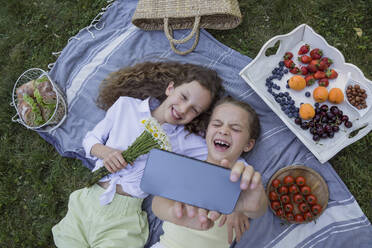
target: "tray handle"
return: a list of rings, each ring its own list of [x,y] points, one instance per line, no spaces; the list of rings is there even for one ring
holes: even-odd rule
[[[273,56],[276,56],[277,54],[281,54],[283,49],[282,46],[283,40],[282,42],[283,36],[284,35],[280,35],[274,37],[268,41],[266,43],[261,49],[259,53],[256,58],[259,60]],[[279,42],[279,45],[277,50],[274,54],[267,56],[266,57],[267,50],[276,46],[277,42]]]

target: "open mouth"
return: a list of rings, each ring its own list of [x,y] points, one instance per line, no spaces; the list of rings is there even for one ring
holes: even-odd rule
[[[173,106],[171,110],[172,116],[175,120],[179,120],[178,121],[182,119],[182,118],[174,108]]]
[[[214,144],[216,149],[220,151],[227,151],[225,150],[229,149],[230,145],[231,144],[226,141],[218,139],[216,139],[215,141],[214,139]]]

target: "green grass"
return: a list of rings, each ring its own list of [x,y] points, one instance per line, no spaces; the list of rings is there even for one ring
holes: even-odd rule
[[[50,229],[66,214],[68,197],[72,191],[83,186],[81,178],[89,172],[78,160],[61,157],[54,148],[35,133],[10,120],[16,111],[10,105],[12,88],[19,75],[28,68],[37,67],[47,70],[47,65],[56,59],[50,53],[62,50],[68,39],[90,23],[102,7],[106,6],[106,0],[69,0],[61,1],[55,0],[13,1],[0,0],[0,71],[1,75],[0,88],[0,181],[0,247],[54,247]],[[372,79],[372,14],[372,1],[323,0],[319,1],[265,1],[241,0],[240,5],[244,18],[243,23],[236,29],[224,31],[209,30],[218,40],[244,54],[254,58],[264,43],[273,36],[287,33],[302,23],[306,23],[342,52],[346,61],[359,67],[368,79]],[[372,159],[372,132],[365,137],[344,149],[332,159],[331,163],[357,200],[368,218],[372,221]],[[358,37],[354,28],[360,28],[363,32],[362,37]]]

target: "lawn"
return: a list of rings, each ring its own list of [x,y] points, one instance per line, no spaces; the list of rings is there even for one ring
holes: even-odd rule
[[[9,104],[14,83],[22,72],[30,68],[37,67],[48,70],[47,65],[56,59],[50,53],[62,50],[68,39],[90,23],[100,10],[108,4],[103,0],[54,0],[14,1],[0,0],[0,76],[0,99],[1,103],[0,118],[0,247],[53,247],[51,229],[66,213],[69,194],[74,190],[82,187],[82,178],[89,172],[78,160],[62,157],[44,140],[35,132],[28,130],[22,126],[11,121],[16,111]],[[209,30],[218,40],[243,54],[254,58],[264,43],[273,36],[287,33],[302,23],[306,23],[342,52],[346,61],[359,67],[367,78],[372,79],[372,2],[339,0],[300,1],[268,0],[263,1],[241,0],[240,5],[244,18],[243,23],[236,29],[224,31]],[[372,132],[368,135],[339,152],[330,162],[355,197],[368,218],[372,221]]]

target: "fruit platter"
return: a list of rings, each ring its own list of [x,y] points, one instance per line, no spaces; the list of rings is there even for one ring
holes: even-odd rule
[[[267,195],[270,201],[270,208],[274,214],[286,222],[300,224],[315,221],[322,214],[324,209],[327,207],[329,196],[328,188],[326,183],[319,173],[310,168],[303,165],[294,165],[292,166],[288,166],[279,170],[272,176],[266,189]]]
[[[247,83],[281,119],[288,127],[317,158],[323,164],[345,147],[367,135],[372,129],[372,82],[366,78],[361,70],[353,64],[346,63],[342,53],[334,47],[329,45],[323,37],[316,33],[307,24],[302,24],[288,34],[275,36],[264,45],[255,59],[240,72],[241,76]],[[269,54],[270,50],[275,50],[273,54]]]

